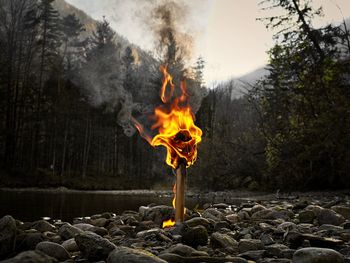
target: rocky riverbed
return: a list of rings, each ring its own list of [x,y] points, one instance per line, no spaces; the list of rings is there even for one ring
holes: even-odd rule
[[[350,200],[346,194],[340,196],[316,197],[305,196],[301,198],[295,197],[281,197],[271,200],[242,201],[239,206],[227,203],[206,204],[202,210],[196,211],[187,210],[185,222],[174,227],[161,229],[162,221],[171,218],[174,212],[171,207],[163,205],[141,206],[138,211],[125,211],[119,215],[109,212],[89,217],[77,218],[72,222],[62,222],[58,220],[43,220],[32,222],[22,222],[10,216],[0,218],[0,262],[12,263],[41,262],[45,263],[56,262],[105,262],[112,263],[139,262],[150,263],[223,262],[243,263],[247,262],[276,263],[292,262],[299,263],[327,263],[350,262]]]

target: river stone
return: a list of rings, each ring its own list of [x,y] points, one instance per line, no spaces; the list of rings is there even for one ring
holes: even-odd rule
[[[90,231],[90,228],[91,230],[94,226],[92,224],[84,223],[77,223],[79,224],[74,224],[73,227],[79,228],[81,230],[86,231]]]
[[[174,211],[173,207],[162,205],[158,205],[160,206],[148,207],[141,207],[139,208],[139,212],[142,218],[142,221],[153,221],[156,225],[161,225],[163,221],[168,219],[172,217]]]
[[[350,207],[340,206],[333,206],[331,209],[337,213],[343,216],[345,219],[350,220]]]
[[[78,247],[74,238],[70,238],[72,239],[69,239],[63,242],[62,245],[68,252],[74,252],[79,251],[79,247]]]
[[[238,257],[227,257],[223,258],[217,257],[202,256],[198,256],[184,257],[177,254],[169,253],[166,253],[159,255],[159,257],[169,263],[205,263],[203,262],[212,263],[249,263],[246,259]]]
[[[60,261],[64,261],[70,259],[71,257],[70,255],[64,247],[58,244],[51,242],[45,241],[37,244],[36,249],[37,250],[42,252],[51,257],[55,258]]]
[[[238,251],[238,243],[235,239],[230,236],[226,234],[223,234],[216,232],[212,234],[210,238],[210,244],[212,248],[223,248],[227,251],[231,253],[234,253]]]
[[[105,238],[102,237],[92,232],[88,232],[81,233],[75,236],[75,240],[78,246],[84,257],[88,258],[90,260],[96,260],[105,259],[107,258],[109,253],[114,249],[115,249],[115,245]]]
[[[32,228],[33,228],[39,231],[40,232],[48,232],[46,231],[52,232],[56,229],[55,226],[44,220],[40,220],[38,221],[37,221],[32,224]]]
[[[304,210],[306,211],[301,211],[298,216],[298,218],[301,224],[302,223],[313,223],[313,221],[316,217],[315,213],[311,210]]]
[[[320,225],[325,224],[329,224],[338,226],[345,222],[345,220],[343,216],[330,209],[322,209],[317,216],[318,221]]]
[[[293,256],[293,263],[341,263],[345,262],[343,257],[340,253],[336,251],[331,249],[323,248],[310,247],[308,248],[303,248],[296,251]]]
[[[67,223],[63,225],[59,228],[58,234],[60,235],[63,240],[67,240],[73,238],[78,234],[82,233],[84,232],[80,229],[68,223]]]
[[[85,223],[80,223],[73,225],[73,226],[78,228],[84,231],[88,231],[93,232],[101,236],[104,236],[108,234],[108,230],[106,228],[102,227],[93,226],[93,225]]]
[[[249,251],[239,254],[238,257],[240,257],[244,258],[248,260],[258,261],[263,258],[266,252],[265,250],[252,250],[254,251]]]
[[[120,246],[122,247],[116,247],[109,255],[106,263],[159,263],[167,263],[167,262],[159,258],[148,252],[141,250],[139,250]]]
[[[262,241],[263,245],[270,245],[275,243],[274,239],[268,234],[264,233],[262,235],[261,233],[260,240]]]
[[[251,209],[250,212],[252,214],[253,214],[260,211],[264,210],[268,210],[267,209],[266,207],[259,204],[254,205]]]
[[[195,249],[189,246],[180,243],[175,245],[174,245],[169,248],[163,252],[162,253],[162,254],[167,253],[176,254],[184,257],[195,256],[208,256],[208,253],[204,251],[198,251]]]
[[[0,262],[3,263],[58,263],[58,261],[56,259],[49,256],[39,251],[34,251],[30,250],[21,253],[14,257]]]
[[[41,242],[45,241],[44,235],[42,233],[38,232],[33,232],[35,233],[23,233],[17,236],[16,241],[16,251],[33,250],[34,250],[37,244]]]
[[[16,222],[14,218],[10,216],[4,216],[4,217],[0,219],[0,258],[7,255],[12,251],[15,246],[17,228],[16,230]]]
[[[262,250],[264,249],[264,245],[262,244],[261,240],[255,239],[241,239],[238,244],[239,252],[242,253],[249,251],[256,250]]]
[[[209,223],[208,219],[201,217],[195,217],[190,219],[186,221],[185,220],[185,224],[189,226],[189,227],[193,227],[201,225],[207,228],[207,230],[210,225],[210,221]]]
[[[207,208],[202,214],[203,217],[209,219],[214,220],[216,222],[224,220],[226,218],[222,215],[224,214],[217,209],[215,208]]]
[[[289,249],[288,247],[282,244],[274,244],[270,245],[266,247],[265,246],[266,252],[269,256],[277,257],[281,257],[283,249],[284,250]]]
[[[182,242],[187,245],[194,247],[196,247],[199,245],[203,246],[208,244],[208,235],[207,231],[205,227],[200,225],[192,228],[190,227],[184,227],[182,231]]]

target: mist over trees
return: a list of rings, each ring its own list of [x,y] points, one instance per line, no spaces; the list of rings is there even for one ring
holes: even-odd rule
[[[130,113],[141,118],[146,106],[158,102],[161,83],[160,65],[165,62],[137,50],[134,46],[118,43],[113,30],[105,18],[98,22],[92,34],[87,34],[84,25],[74,13],[61,15],[53,6],[53,0],[0,0],[0,151],[1,165],[0,186],[62,186],[85,189],[124,189],[170,187],[172,172],[165,164],[165,151],[151,147],[130,125]],[[299,0],[264,0],[265,7],[279,6],[286,12],[285,16],[271,17],[264,21],[270,29],[277,29],[276,44],[270,51],[269,75],[253,85],[240,97],[235,96],[236,83],[231,80],[206,89],[203,79],[205,61],[200,57],[189,71],[175,41],[168,41],[166,61],[177,82],[185,76],[196,112],[196,123],[203,131],[203,141],[199,146],[197,163],[189,170],[189,185],[191,189],[221,190],[245,187],[252,190],[271,189],[312,189],[349,187],[350,133],[350,95],[349,91],[350,53],[350,36],[346,25],[328,25],[322,28],[312,28],[312,18],[322,13]],[[201,93],[207,95],[202,101]]]

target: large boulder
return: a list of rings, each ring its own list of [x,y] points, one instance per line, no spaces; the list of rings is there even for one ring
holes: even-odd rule
[[[303,248],[296,251],[293,256],[293,263],[343,263],[344,259],[342,255],[338,252],[334,250],[325,248],[310,247],[308,248]]]
[[[56,259],[49,256],[39,251],[35,251],[29,250],[30,251],[26,251],[19,254],[13,258],[8,259],[0,262],[4,263],[58,263],[58,261]]]
[[[10,216],[4,216],[4,217],[0,219],[0,258],[1,258],[7,255],[12,252],[15,246],[16,234],[17,230],[16,226],[16,222],[14,218]]]
[[[107,263],[126,263],[124,262],[133,263],[167,263],[167,262],[159,258],[148,252],[142,250],[138,250],[126,247],[118,247],[110,253],[107,260]]]
[[[92,232],[86,232],[82,233],[75,236],[75,240],[83,256],[90,260],[102,260],[106,259],[111,251],[115,249],[116,246],[108,240]]]
[[[44,242],[40,242],[36,247],[36,250],[40,251],[51,257],[55,258],[60,261],[64,261],[70,259],[71,257],[70,255],[64,247],[56,243],[45,241]]]

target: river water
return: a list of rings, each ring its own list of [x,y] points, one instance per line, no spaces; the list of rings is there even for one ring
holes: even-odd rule
[[[0,217],[7,215],[12,215],[13,217],[22,221],[33,221],[38,220],[44,217],[49,217],[53,219],[59,219],[70,222],[76,217],[89,216],[105,212],[111,212],[119,214],[126,210],[133,210],[138,211],[139,206],[145,206],[152,203],[158,204],[171,205],[172,197],[170,194],[161,194],[149,191],[124,191],[120,192],[116,191],[108,191],[88,192],[84,191],[34,190],[0,190]],[[198,205],[203,205],[204,201],[194,197],[186,198],[186,206],[191,209]]]

